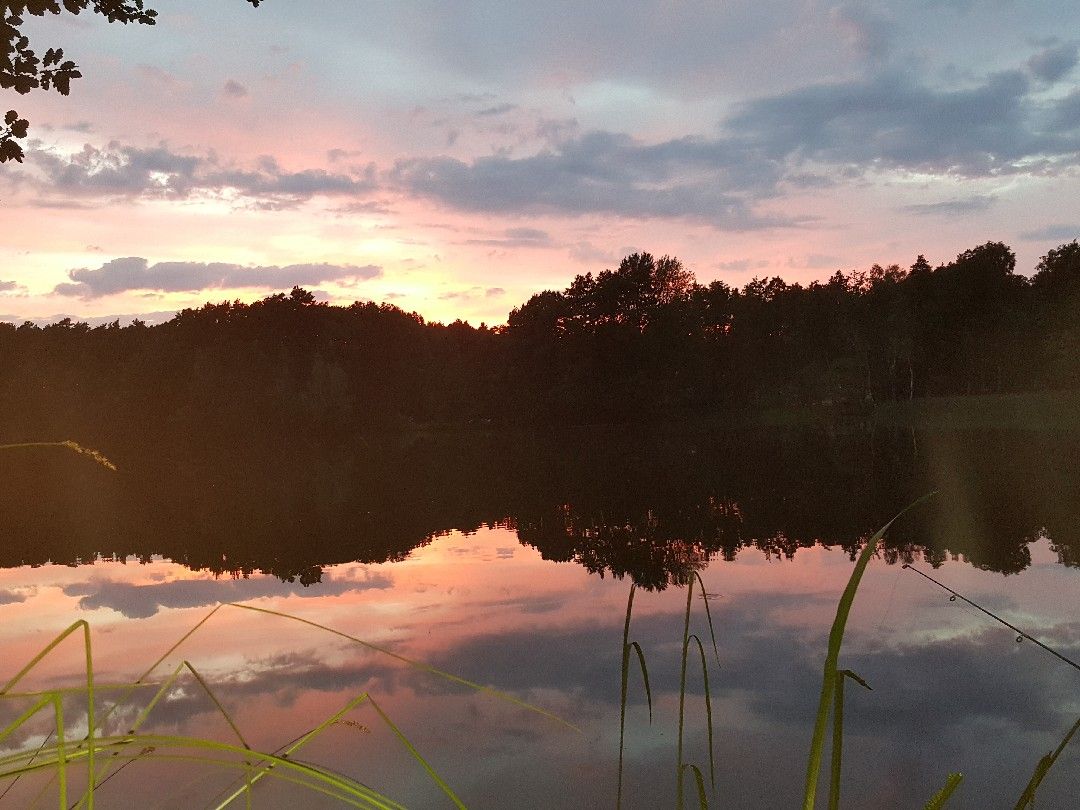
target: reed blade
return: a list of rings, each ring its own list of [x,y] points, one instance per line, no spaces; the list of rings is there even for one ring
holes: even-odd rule
[[[959,786],[963,780],[963,773],[950,773],[945,784],[926,804],[924,810],[941,810],[955,791]]]
[[[870,538],[858,557],[846,587],[839,602],[829,637],[828,650],[824,666],[821,693],[808,757],[803,806],[804,810],[813,810],[816,800],[817,788],[823,755],[825,735],[838,674],[837,663],[847,622],[855,596],[863,575],[885,532],[904,514],[933,495],[932,491],[904,508]]]
[[[684,810],[684,799],[683,776],[684,767],[683,750],[686,677],[688,651],[690,634],[689,627],[692,602],[692,595],[694,579],[690,578],[688,583],[687,602],[685,612],[682,645],[679,703],[678,735],[677,739],[676,798],[676,804],[677,810]]]
[[[623,783],[624,761],[625,723],[628,688],[629,656],[629,631],[631,620],[634,595],[636,586],[631,584],[627,603],[622,640],[620,698],[620,723],[616,810],[621,810],[622,788]],[[651,694],[650,696],[650,722],[651,720]]]
[[[714,753],[714,736],[713,719],[707,661],[702,642],[696,634],[692,634],[691,638],[695,641],[699,650],[702,667],[707,723],[710,775],[710,783],[714,792],[716,787]]]
[[[630,645],[636,653],[643,679],[643,683],[647,698],[650,725],[652,723],[653,715],[652,698],[648,671],[644,654],[640,644],[636,641],[632,641]]]
[[[680,777],[680,784],[682,781],[682,774],[687,770],[691,770],[694,776],[699,808],[702,810],[708,810],[708,799],[703,776],[699,768],[695,764],[686,763],[683,767]]]
[[[709,598],[707,590],[699,572],[695,571],[694,573],[700,585],[710,634],[711,641],[717,666],[720,667],[720,662],[717,643],[709,604]]]
[[[1015,810],[1022,810],[1034,805],[1035,793],[1049,770],[1054,764],[1070,741],[1080,728],[1080,718],[1078,718],[1054,751],[1044,756],[1037,765],[1023,793],[1015,806]]]

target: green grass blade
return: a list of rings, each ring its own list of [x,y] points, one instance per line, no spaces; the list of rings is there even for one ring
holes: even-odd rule
[[[356,791],[342,789],[320,777],[333,775],[300,763],[299,768],[306,769],[299,775],[280,772],[273,774],[274,779],[299,785],[309,790],[327,795],[341,802],[355,807],[372,808],[379,810],[406,810],[402,805],[356,783]],[[222,768],[241,770],[250,767],[248,763],[192,753],[184,754],[173,754],[156,751],[150,758],[157,760],[210,765]],[[148,756],[144,751],[129,753],[115,754],[129,763]],[[52,762],[20,769],[19,773],[31,773],[53,767]]]
[[[429,776],[443,791],[459,810],[466,810],[465,806],[455,794],[450,787],[438,774],[381,708],[374,699],[369,697],[369,702],[383,720],[425,770]]]
[[[823,670],[822,686],[807,765],[803,810],[813,810],[816,800],[817,786],[822,762],[826,729],[837,678],[837,662],[847,622],[856,592],[866,568],[874,554],[881,538],[897,519],[918,504],[930,497],[932,493],[922,497],[903,509],[870,538],[858,557],[846,587],[839,602],[829,637],[828,650]]]
[[[161,748],[178,748],[188,752],[199,761],[206,761],[241,770],[251,767],[253,756],[257,766],[268,771],[271,764],[275,766],[272,776],[280,779],[282,770],[311,780],[313,789],[338,791],[358,806],[374,806],[391,810],[400,810],[400,805],[356,781],[323,768],[271,754],[262,753],[228,743],[176,735],[144,735],[123,735],[97,738],[97,747],[102,750],[115,751],[121,756],[137,757],[145,755],[143,751],[135,752],[135,746],[155,747],[154,758],[168,758]],[[46,770],[55,766],[55,761],[47,760],[0,773],[0,777]],[[65,746],[54,746],[47,750],[58,756],[66,755],[69,760],[86,759],[89,753],[81,742],[71,752],[65,752]],[[236,756],[237,760],[214,758],[212,754]]]
[[[629,641],[629,633],[635,589],[635,585],[631,583],[626,610],[622,640],[620,699],[620,725],[618,771],[617,784],[617,801],[616,810],[621,810],[621,805],[624,763],[625,722],[628,688],[629,654],[630,650]],[[650,722],[651,720],[651,694],[650,696]]]
[[[718,667],[720,666],[720,662],[717,643],[709,604],[709,597],[704,583],[699,572],[695,571],[694,573],[701,587],[702,598],[703,598],[708,625],[715,658]]]
[[[350,711],[368,699],[369,695],[365,693],[348,701],[343,707],[312,729],[305,733],[277,751],[275,755],[286,758],[328,729]],[[241,786],[217,805],[215,810],[223,810],[233,801],[245,792],[246,786]],[[275,765],[271,764],[251,778],[252,785],[268,774],[267,772],[273,769]]]
[[[181,666],[186,667],[191,673],[214,704],[222,716],[226,721],[241,743],[246,749],[251,747],[230,715],[201,675],[190,662],[184,660]]]
[[[85,695],[88,689],[84,684],[79,686],[57,687],[48,689],[21,691],[11,691],[0,695],[0,699],[29,699],[54,694],[62,696],[71,695]],[[132,689],[132,683],[100,683],[95,681],[94,690],[96,694],[106,691],[120,691]],[[146,688],[161,685],[156,682],[144,682],[137,685]]]
[[[175,642],[160,656],[133,682],[124,686],[124,694],[119,697],[100,719],[100,723],[104,724],[120,707],[126,704],[137,689],[148,685],[147,680],[160,665],[188,639],[212,618],[224,605],[219,604],[212,609],[180,638]],[[0,696],[4,692],[0,690]]]
[[[868,690],[873,691],[868,683],[853,671],[845,669],[837,671],[838,676],[835,687],[833,717],[833,737],[831,755],[830,782],[828,804],[829,810],[838,810],[841,780],[843,739],[844,685],[846,679],[851,679]]]
[[[60,791],[60,810],[67,810],[67,765],[65,752],[65,728],[62,701],[57,694],[43,696],[8,725],[0,734],[0,742],[20,728],[32,717],[48,707],[52,707],[55,721],[55,734],[58,740],[59,752],[57,762]],[[47,750],[44,743],[32,752],[20,752],[14,755],[14,761],[26,758],[32,763]],[[16,782],[21,774],[0,773],[0,777],[14,776]]]
[[[1056,761],[1070,741],[1080,728],[1080,719],[1078,719],[1066,734],[1056,749],[1042,758],[1036,766],[1031,778],[1023,793],[1015,806],[1016,810],[1021,810],[1034,805],[1035,794],[1046,774]]]
[[[681,660],[677,748],[676,789],[676,802],[677,810],[684,810],[683,767],[683,748],[685,705],[686,673],[690,632],[689,627],[692,602],[693,578],[691,577],[688,583],[687,602],[685,610]]]
[[[941,810],[961,783],[964,777],[962,773],[951,773],[947,778],[945,785],[926,803],[924,810]]]
[[[0,689],[0,697],[4,696],[69,636],[79,630],[83,631],[88,729],[86,742],[88,755],[87,766],[91,787],[96,778],[95,770],[96,762],[94,741],[95,723],[95,698],[93,660],[89,625],[84,619],[74,622],[58,635]],[[66,810],[66,764],[61,763],[60,770],[62,805]],[[59,738],[62,742],[62,702],[54,692],[53,698],[61,731]],[[88,798],[88,807],[93,810],[93,792],[92,786]],[[15,729],[10,728],[0,736],[0,740]]]
[[[695,633],[690,636],[697,644],[700,654],[703,678],[707,721],[710,775],[711,788],[715,791],[716,782],[715,777],[714,746],[714,738],[713,719],[707,662],[702,642]]]
[[[693,772],[697,794],[698,802],[700,810],[708,810],[708,800],[706,790],[702,773],[696,765],[688,764],[684,764],[680,777],[680,785],[682,781],[682,773],[689,769]]]
[[[29,708],[25,710],[2,731],[0,731],[0,741],[16,731],[29,719],[43,709],[54,704],[54,696],[45,695]]]
[[[847,669],[839,670],[837,674],[843,678],[847,678],[853,680],[868,691],[873,691],[872,687],[860,676],[856,673]]]
[[[190,672],[230,727],[243,747],[247,748],[251,747],[244,737],[238,726],[202,676],[189,661],[183,660],[176,668],[170,677],[163,683],[154,696],[138,715],[128,731],[129,735],[134,735],[147,719],[155,707],[172,689],[185,669]],[[112,776],[111,765],[106,768],[105,774],[95,782],[88,785],[86,793],[70,810],[79,810],[89,798],[89,791],[99,786]]]
[[[61,810],[67,807],[67,763],[64,751],[64,722],[62,702],[57,695],[53,700],[56,736],[59,746],[57,777],[59,785],[59,802]]]
[[[653,713],[651,691],[648,671],[644,654],[640,644],[636,641],[632,641],[630,645],[636,653],[643,679],[643,683],[647,698],[650,724],[652,723]]]
[[[388,649],[343,632],[307,619],[271,609],[240,603],[226,603],[222,606],[233,607],[286,619],[316,628],[353,642],[368,649],[375,651],[399,661],[415,669],[433,674],[444,679],[493,696],[550,719],[575,731],[583,733],[579,727],[549,711],[531,704],[505,692],[469,680],[437,668],[428,664],[405,657]]]
[[[843,736],[844,680],[841,676],[836,682],[834,691],[833,730],[828,806],[829,810],[838,810],[841,780]]]
[[[72,633],[81,628],[88,639],[89,631],[89,624],[84,620],[78,620],[69,626],[57,636],[45,647],[40,651],[14,676],[0,689],[0,696],[6,695],[28,673]]]
[[[1047,753],[1038,762],[1029,781],[1015,806],[1015,810],[1025,810],[1033,805],[1036,791],[1053,761],[1053,757],[1052,753]]]

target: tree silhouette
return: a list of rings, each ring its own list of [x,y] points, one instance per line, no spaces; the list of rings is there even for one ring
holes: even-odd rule
[[[143,0],[4,0],[0,5],[0,89],[11,89],[23,96],[35,89],[54,90],[63,95],[69,95],[71,81],[82,76],[77,64],[66,57],[63,48],[49,47],[40,58],[22,31],[25,14],[42,17],[48,14],[59,15],[65,12],[75,15],[87,10],[104,17],[111,23],[155,25],[157,12],[145,6]],[[11,160],[22,162],[25,153],[17,140],[26,138],[29,122],[13,110],[6,113],[0,132],[0,163]],[[263,0],[246,0],[254,7],[258,7]]]

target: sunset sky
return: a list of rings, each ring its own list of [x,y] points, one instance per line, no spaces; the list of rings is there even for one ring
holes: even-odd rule
[[[25,30],[38,50],[60,45],[83,69],[68,98],[41,91],[22,97],[5,90],[1,103],[32,121],[26,161],[0,166],[0,319],[134,316],[160,321],[182,307],[235,298],[251,300],[299,283],[331,302],[388,301],[430,319],[498,323],[535,291],[566,286],[576,274],[609,268],[634,249],[679,256],[703,283],[718,279],[737,286],[764,274],[802,282],[877,263],[910,265],[921,252],[935,265],[988,240],[1006,241],[1026,274],[1048,249],[1080,235],[1080,6],[1073,0],[909,0],[873,3],[644,0],[638,2],[267,0],[256,10],[241,0],[158,0],[158,26],[120,26],[90,14],[29,20]]]

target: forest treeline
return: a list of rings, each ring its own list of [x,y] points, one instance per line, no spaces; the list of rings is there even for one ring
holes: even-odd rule
[[[1016,272],[1014,253],[1005,244],[989,241],[934,269],[921,255],[907,270],[896,265],[846,273],[804,286],[776,278],[752,280],[740,289],[718,281],[703,285],[675,258],[633,254],[613,270],[579,276],[563,291],[543,291],[512,311],[504,328],[432,323],[388,304],[325,305],[299,287],[250,304],[230,301],[182,311],[167,323],[91,326],[66,319],[49,326],[0,324],[0,409],[6,441],[63,435],[104,446],[166,435],[242,445],[256,435],[307,440],[447,423],[556,424],[666,418],[750,409],[823,404],[857,411],[885,401],[947,395],[1080,388],[1080,245],[1074,240],[1046,253],[1030,278]]]

